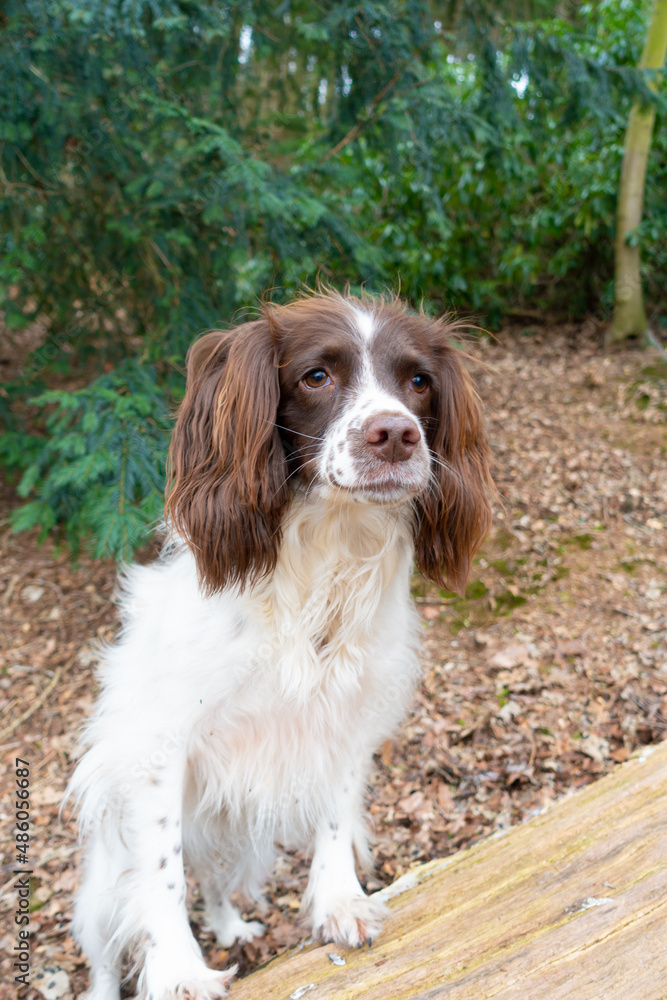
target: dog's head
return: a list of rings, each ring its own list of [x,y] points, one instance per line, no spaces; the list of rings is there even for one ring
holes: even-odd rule
[[[167,518],[193,549],[204,586],[212,592],[232,583],[254,582],[275,567],[280,543],[282,517],[296,487],[304,487],[339,504],[413,504],[416,562],[425,577],[460,590],[465,582],[472,557],[490,526],[488,453],[478,403],[469,378],[448,338],[447,323],[412,313],[396,300],[359,299],[326,293],[301,298],[289,305],[267,308],[262,318],[230,331],[208,333],[189,351],[186,395],[180,409],[170,448]]]

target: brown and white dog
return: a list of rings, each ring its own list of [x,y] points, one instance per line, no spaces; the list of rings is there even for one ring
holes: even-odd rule
[[[329,292],[300,298],[234,330],[206,334],[189,351],[187,388],[171,443],[167,546],[155,565],[129,568],[123,582],[124,629],[117,643],[103,653],[100,701],[85,734],[86,751],[71,782],[87,844],[86,870],[76,906],[75,933],[91,961],[90,998],[118,1000],[122,957],[133,952],[141,964],[140,992],[152,1000],[189,996],[198,1000],[223,996],[233,972],[208,968],[187,923],[184,859],[197,875],[205,899],[208,924],[222,946],[263,933],[261,923],[246,923],[229,900],[236,889],[255,896],[272,864],[276,843],[313,851],[303,909],[315,935],[344,947],[360,945],[380,932],[385,906],[364,894],[354,866],[371,863],[363,819],[363,797],[373,753],[393,732],[408,708],[418,673],[418,628],[408,586],[413,561],[428,579],[460,589],[473,556],[489,526],[487,449],[475,392],[448,338],[448,323],[412,313],[396,300],[345,297]]]

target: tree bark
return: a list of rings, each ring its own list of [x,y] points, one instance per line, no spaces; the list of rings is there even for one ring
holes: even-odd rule
[[[655,108],[636,102],[631,111],[626,135],[618,204],[615,265],[615,309],[607,337],[609,344],[619,343],[633,336],[645,337],[648,327],[641,286],[639,245],[628,244],[627,235],[639,226],[642,216],[646,171],[655,116]],[[662,69],[667,51],[667,0],[656,0],[643,53],[638,66],[642,69]],[[652,89],[657,90],[657,80],[648,83]]]

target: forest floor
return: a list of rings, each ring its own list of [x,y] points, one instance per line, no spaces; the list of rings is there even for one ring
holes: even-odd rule
[[[557,798],[607,773],[636,747],[663,739],[667,725],[667,367],[655,352],[604,355],[598,330],[591,326],[509,331],[475,351],[483,363],[476,375],[487,418],[499,495],[492,532],[476,562],[465,600],[415,581],[414,592],[423,617],[423,681],[411,713],[395,740],[377,755],[368,801],[374,828],[375,874],[365,881],[370,892],[389,882],[413,864],[456,851],[483,836],[523,821]],[[32,963],[34,987],[48,1000],[78,996],[87,981],[86,965],[68,934],[79,852],[70,812],[58,819],[58,807],[75,758],[77,729],[91,707],[96,689],[91,642],[114,636],[114,565],[83,558],[75,565],[49,542],[38,547],[35,534],[12,535],[5,517],[16,500],[8,486],[0,494],[0,731],[3,790],[13,788],[15,757],[29,759],[32,784]],[[268,911],[244,910],[267,924],[266,936],[251,943],[222,950],[202,928],[201,902],[195,883],[189,885],[193,926],[211,964],[239,963],[242,975],[305,936],[297,914],[308,868],[302,855],[282,854],[267,889]],[[2,913],[14,911],[13,799],[3,795],[0,816],[4,854]],[[7,919],[0,942],[0,998],[15,996],[11,956],[18,928]]]

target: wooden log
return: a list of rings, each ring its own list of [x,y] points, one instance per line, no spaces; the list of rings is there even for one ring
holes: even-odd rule
[[[311,1000],[365,998],[369,1000],[486,1000],[665,1000],[667,996],[667,741],[644,749],[605,778],[570,795],[526,823],[447,858],[416,867],[379,893],[394,911],[384,933],[372,947],[348,951],[329,945],[306,945],[285,954],[232,987],[232,996],[244,1000]],[[331,954],[341,955],[346,965],[333,964]]]

